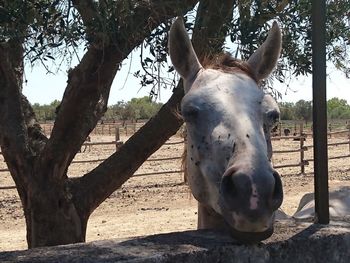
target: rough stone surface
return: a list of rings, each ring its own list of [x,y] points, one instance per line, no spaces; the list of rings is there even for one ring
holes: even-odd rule
[[[262,243],[255,245],[240,245],[229,237],[222,234],[209,231],[189,231],[157,235],[126,240],[119,239],[69,245],[0,253],[0,262],[58,262],[62,263],[67,262],[128,262],[132,263],[141,262],[167,262],[178,263],[189,262],[194,263],[219,262],[223,263],[230,262],[252,262],[256,263],[275,262],[296,262],[300,263],[307,262],[329,262],[346,263],[350,262],[350,221],[333,222],[329,225],[318,225],[287,220],[278,222],[273,236]]]

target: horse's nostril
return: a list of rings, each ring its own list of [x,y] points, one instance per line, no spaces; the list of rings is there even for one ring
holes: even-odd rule
[[[274,122],[277,122],[278,121],[280,117],[280,113],[278,111],[274,110],[271,110],[273,111],[269,111],[267,114],[267,117]]]
[[[226,206],[231,209],[240,209],[248,205],[250,209],[259,212],[267,210],[271,212],[276,210],[281,206],[283,199],[283,194],[282,183],[279,175],[276,171],[270,172],[251,174],[247,174],[243,172],[235,167],[230,167],[223,175],[220,188],[223,200]],[[259,177],[259,180],[255,179]]]
[[[230,167],[225,173],[222,178],[221,183],[221,193],[223,194],[223,198],[232,206],[239,205],[241,201],[246,199],[251,191],[251,179],[244,173],[239,172],[235,167]]]
[[[229,194],[231,197],[235,192],[235,185],[233,181],[232,174],[227,174],[229,175],[224,175],[221,182],[221,190],[224,195]]]
[[[272,201],[271,205],[273,210],[277,210],[281,205],[283,200],[283,190],[282,183],[281,179],[279,175],[275,170],[273,173],[273,176],[275,180],[275,184],[273,193],[272,197]]]

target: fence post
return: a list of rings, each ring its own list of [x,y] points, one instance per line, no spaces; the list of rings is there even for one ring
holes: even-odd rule
[[[301,122],[300,125],[300,155],[301,174],[305,174],[305,170],[304,153],[304,141],[305,137],[303,131],[303,122]]]
[[[346,127],[348,130],[348,134],[349,148],[349,154],[350,152],[350,125],[349,123]]]
[[[283,123],[279,122],[279,137],[283,136],[282,135],[282,124]]]
[[[118,124],[115,128],[115,136],[116,150],[118,150],[118,143],[120,140],[120,134],[119,127]]]

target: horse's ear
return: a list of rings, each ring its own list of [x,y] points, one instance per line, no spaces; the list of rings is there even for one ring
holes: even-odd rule
[[[269,75],[276,65],[278,59],[280,55],[282,44],[282,36],[281,31],[277,23],[278,22],[273,22],[272,28],[271,28],[265,41],[251,56],[248,60],[248,64],[250,65],[252,69],[255,73],[258,80],[264,79]]]
[[[170,30],[169,37],[168,47],[171,60],[175,69],[180,75],[180,76],[186,80],[192,79],[198,72],[202,66],[199,62],[194,50],[191,42],[185,28],[184,24],[183,19],[179,17],[175,21],[172,25]]]

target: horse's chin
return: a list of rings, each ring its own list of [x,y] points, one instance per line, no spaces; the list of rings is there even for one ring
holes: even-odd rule
[[[268,238],[273,234],[274,230],[273,226],[262,232],[245,232],[239,231],[233,228],[230,228],[230,235],[236,240],[243,244],[254,244],[264,240]]]
[[[268,238],[273,234],[274,230],[274,220],[275,216],[274,213],[267,224],[268,227],[260,231],[259,230],[255,231],[245,231],[241,229],[239,231],[236,227],[235,229],[233,222],[232,224],[225,223],[228,225],[230,235],[236,240],[243,244],[253,244],[258,243]]]

